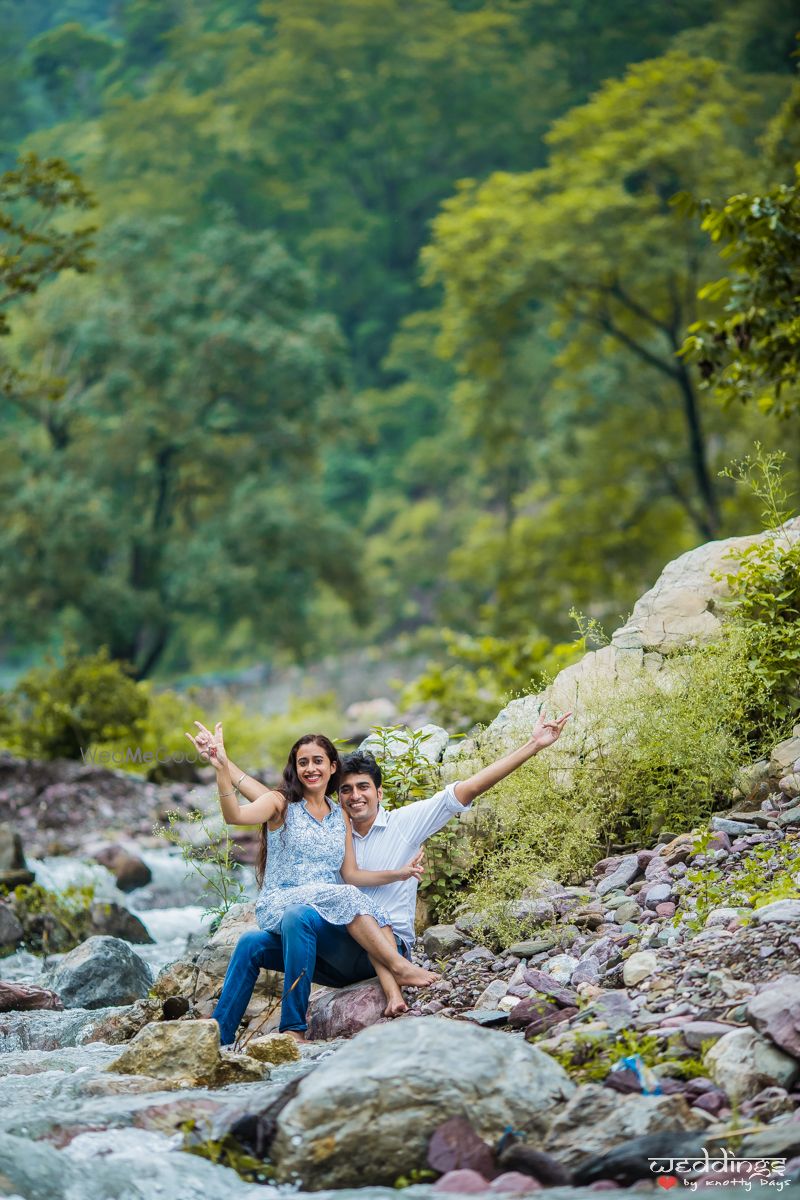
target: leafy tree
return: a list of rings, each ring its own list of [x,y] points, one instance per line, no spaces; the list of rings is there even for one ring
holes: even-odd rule
[[[800,162],[792,186],[780,185],[760,194],[738,193],[720,207],[700,204],[703,228],[731,266],[731,273],[700,289],[700,298],[716,303],[722,314],[691,324],[683,350],[686,358],[697,362],[705,381],[725,403],[755,403],[762,411],[784,416],[800,406],[800,296],[797,282],[800,269]]]
[[[71,22],[40,34],[27,48],[34,74],[39,78],[50,97],[61,106],[78,103],[88,114],[96,107],[98,96],[96,82],[101,71],[114,57],[117,48],[112,40],[86,29],[77,22]]]
[[[522,175],[496,174],[483,183],[465,181],[434,223],[434,241],[424,254],[428,282],[444,285],[442,345],[466,373],[501,383],[508,344],[535,323],[558,313],[565,345],[560,358],[561,372],[581,371],[587,361],[611,352],[636,361],[643,403],[681,412],[684,432],[680,457],[688,467],[681,488],[686,509],[702,536],[713,537],[721,524],[697,384],[685,361],[676,358],[686,323],[692,319],[703,247],[694,228],[680,225],[669,199],[683,186],[718,195],[752,169],[732,125],[721,145],[720,130],[747,102],[749,93],[729,80],[721,64],[676,53],[632,67],[623,80],[608,82],[590,102],[558,120],[547,137],[552,152],[548,167]]]
[[[0,248],[0,337],[10,333],[8,311],[21,297],[35,294],[44,282],[69,269],[84,274],[93,265],[89,255],[96,227],[87,225],[70,227],[61,224],[57,217],[70,209],[84,211],[94,206],[93,198],[74,171],[60,159],[40,160],[34,153],[21,157],[16,167],[0,175],[0,230],[4,236]],[[14,397],[17,403],[28,408],[39,402],[27,394],[29,383],[24,373],[11,367],[4,357],[0,355],[0,394]]]
[[[264,647],[290,646],[302,652],[314,595],[322,588],[359,600],[358,569],[347,529],[323,505],[320,451],[336,425],[344,394],[343,349],[335,321],[315,309],[311,281],[271,234],[249,234],[222,217],[192,245],[185,244],[175,219],[118,221],[101,239],[103,273],[89,289],[53,287],[20,333],[18,353],[36,361],[53,361],[70,381],[54,413],[25,408],[18,456],[3,481],[0,587],[7,601],[2,618],[6,630],[30,637],[43,618],[58,615],[85,648],[107,643],[113,656],[132,662],[141,677],[152,671],[189,616],[212,620],[221,631],[243,617]]]

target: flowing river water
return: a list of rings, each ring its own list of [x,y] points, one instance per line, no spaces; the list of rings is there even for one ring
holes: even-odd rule
[[[232,1115],[263,1108],[304,1065],[292,1064],[275,1068],[269,1082],[233,1085],[215,1090],[192,1089],[139,1093],[110,1091],[114,1078],[103,1071],[122,1048],[85,1040],[95,1024],[115,1009],[75,1010],[0,1013],[0,1196],[39,1200],[266,1200],[270,1197],[303,1195],[291,1187],[245,1183],[234,1171],[183,1151],[183,1134],[174,1132],[176,1112],[187,1120],[200,1115],[211,1134],[230,1125]],[[155,943],[133,947],[156,974],[164,966],[185,954],[188,941],[209,935],[197,885],[186,877],[186,867],[176,850],[162,849],[138,852],[153,872],[151,883],[128,896],[118,892],[112,875],[103,867],[67,857],[28,861],[38,883],[52,891],[92,884],[96,898],[123,903],[142,920]],[[47,967],[55,961],[22,951],[0,960],[0,978],[19,983],[47,985]],[[378,1200],[399,1195],[394,1189],[370,1187],[315,1193],[319,1198]],[[430,1187],[417,1185],[403,1193],[410,1199],[431,1196]]]

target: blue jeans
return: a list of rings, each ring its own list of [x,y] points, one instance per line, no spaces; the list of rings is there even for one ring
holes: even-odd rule
[[[284,972],[280,1030],[306,1031],[306,1015],[312,982],[335,987],[342,987],[374,976],[375,972],[367,954],[349,934],[346,927],[328,923],[314,908],[297,904],[286,909],[278,932],[256,930],[242,935],[233,952],[225,977],[221,994],[212,1016],[219,1023],[221,1044],[228,1045],[235,1041],[237,1030],[251,997],[260,969]],[[400,953],[408,956],[400,939],[396,939]]]

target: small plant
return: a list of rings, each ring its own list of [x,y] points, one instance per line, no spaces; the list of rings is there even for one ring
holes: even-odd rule
[[[440,764],[431,761],[425,754],[425,746],[431,735],[420,730],[409,730],[402,726],[385,727],[375,726],[370,732],[370,747],[381,769],[383,778],[383,804],[388,809],[396,809],[411,801],[433,795],[441,786],[442,770]],[[433,918],[438,921],[450,916],[465,876],[465,864],[460,861],[458,850],[462,840],[456,825],[450,824],[428,840],[425,846],[425,871],[420,887],[420,894],[430,906]]]
[[[579,1083],[603,1081],[621,1059],[637,1058],[645,1068],[653,1068],[668,1063],[673,1077],[688,1079],[705,1073],[701,1057],[675,1057],[686,1054],[678,1034],[663,1043],[653,1034],[640,1034],[631,1030],[624,1030],[613,1040],[598,1037],[587,1033],[576,1032],[568,1049],[551,1051],[551,1055]],[[546,1031],[545,1037],[553,1031]]]
[[[398,1177],[393,1186],[397,1189],[402,1189],[419,1184],[429,1183],[438,1177],[438,1173],[427,1168],[413,1168],[406,1174]]]
[[[401,726],[382,727],[376,726],[370,730],[369,747],[381,769],[383,780],[383,805],[389,810],[401,807],[410,801],[432,794],[438,789],[441,776],[441,767],[425,756],[424,748],[431,735],[420,730],[411,730]]]
[[[74,644],[67,644],[62,665],[57,664],[51,659],[43,666],[31,669],[19,681],[4,701],[3,737],[7,745],[27,755],[51,759],[60,758],[77,759],[93,743],[121,738],[133,739],[139,736],[149,707],[146,692],[131,678],[126,665],[110,659],[106,646],[93,655],[82,656]]]
[[[752,647],[750,668],[754,678],[761,685],[747,713],[748,726],[757,732],[771,726],[779,737],[782,729],[788,729],[800,709],[800,539],[792,541],[782,527],[791,513],[791,497],[785,477],[785,452],[766,453],[757,442],[754,454],[732,465],[722,474],[746,485],[762,505],[762,520],[769,535],[742,550],[735,550],[730,554],[736,568],[725,576],[729,588],[732,619],[747,628]]]
[[[232,906],[246,898],[246,889],[238,874],[238,864],[233,856],[233,844],[225,829],[218,833],[210,829],[207,816],[195,810],[188,815],[173,811],[165,813],[167,825],[154,825],[153,832],[178,848],[187,867],[186,878],[195,872],[204,880],[203,888],[207,903],[203,915],[213,917],[212,927],[216,927]],[[195,838],[187,838],[179,826],[188,823],[194,828]]]
[[[245,1150],[229,1132],[217,1139],[204,1136],[199,1130],[195,1120],[191,1119],[181,1123],[180,1131],[183,1135],[183,1151],[204,1158],[212,1163],[233,1169],[245,1182],[262,1184],[271,1182],[274,1177],[274,1168]]]
[[[685,878],[691,886],[690,896],[695,900],[695,911],[685,920],[688,927],[695,932],[703,928],[710,911],[722,906],[756,909],[780,899],[800,898],[800,843],[784,841],[777,843],[762,843],[750,849],[738,863],[734,863],[724,871],[707,863],[699,864],[688,869]],[[713,832],[707,829],[693,842],[693,853],[706,855],[711,847]],[[675,914],[674,925],[681,920],[680,914]]]
[[[95,898],[93,885],[69,886],[59,893],[51,892],[38,884],[34,883],[29,885],[18,885],[10,894],[10,902],[24,931],[26,948],[35,953],[61,953],[71,950],[89,936],[91,929],[90,910]]]

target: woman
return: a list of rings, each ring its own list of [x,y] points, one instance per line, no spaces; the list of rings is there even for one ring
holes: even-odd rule
[[[398,870],[362,871],[356,863],[349,820],[327,794],[335,789],[340,765],[338,752],[328,738],[320,733],[302,736],[291,749],[279,791],[265,788],[252,802],[238,805],[223,741],[222,724],[216,724],[214,737],[198,723],[198,736],[187,735],[201,755],[215,766],[222,814],[227,823],[241,825],[261,824],[261,853],[256,875],[261,888],[256,904],[256,918],[260,929],[279,931],[283,914],[289,906],[308,905],[333,925],[344,925],[352,937],[367,951],[387,998],[386,1015],[393,1016],[407,1009],[400,990],[401,986],[425,986],[438,977],[406,960],[399,952],[387,916],[354,885],[379,886],[421,875],[420,860],[414,860]]]

